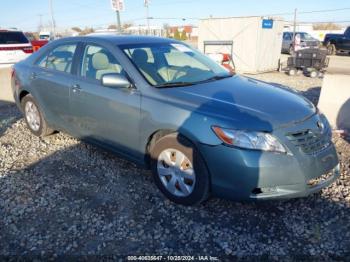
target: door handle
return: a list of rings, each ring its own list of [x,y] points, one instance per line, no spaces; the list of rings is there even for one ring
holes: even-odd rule
[[[72,85],[72,92],[75,93],[76,93],[80,92],[81,88],[79,84],[76,84]]]
[[[30,76],[30,79],[34,80],[34,79],[38,78],[37,77],[36,73],[32,72]]]

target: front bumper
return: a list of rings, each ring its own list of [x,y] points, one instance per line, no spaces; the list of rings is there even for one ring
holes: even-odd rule
[[[221,145],[215,146],[201,145],[201,151],[210,171],[211,176],[212,194],[227,199],[246,201],[251,200],[285,199],[289,198],[304,197],[319,191],[323,188],[328,186],[336,180],[339,176],[339,167],[337,155],[333,144],[330,144],[328,147],[314,155],[301,155],[297,157],[293,155],[275,153],[240,149]],[[309,185],[310,181],[317,179],[331,172],[333,173],[326,178],[313,185]]]
[[[308,184],[296,185],[278,186],[272,189],[274,190],[268,189],[267,192],[262,191],[260,194],[252,194],[250,198],[258,200],[261,199],[261,200],[278,199],[291,198],[304,197],[317,192],[330,185],[340,176],[339,163],[333,170],[329,172],[329,176],[325,179],[320,178],[320,180],[318,183],[311,185]]]
[[[200,145],[200,149],[207,164],[211,176],[212,194],[222,197],[237,200],[249,200],[282,199],[288,198],[303,197],[316,192],[329,185],[339,177],[339,165],[337,153],[334,145],[331,141],[331,128],[326,118],[323,115],[315,114],[300,122],[289,124],[279,128],[274,129],[272,133],[288,150],[287,154],[253,150],[248,150],[222,145]]]

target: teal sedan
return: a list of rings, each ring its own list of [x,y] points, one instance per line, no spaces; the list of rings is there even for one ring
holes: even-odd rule
[[[229,72],[198,51],[179,41],[155,37],[99,35],[95,36],[67,38],[53,41],[25,60],[15,65],[12,74],[12,85],[14,97],[18,106],[22,111],[28,127],[35,136],[46,136],[58,131],[65,132],[79,139],[103,147],[152,170],[155,183],[165,196],[176,203],[191,205],[201,203],[211,195],[237,200],[259,200],[303,197],[320,190],[335,181],[339,175],[338,160],[335,148],[331,140],[331,129],[327,120],[307,99],[286,88],[273,86]]]

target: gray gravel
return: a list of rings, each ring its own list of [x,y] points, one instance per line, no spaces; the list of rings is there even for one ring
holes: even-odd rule
[[[29,133],[15,106],[0,105],[0,255],[37,255],[42,256],[85,255],[211,255],[230,260],[230,256],[249,256],[263,255],[273,259],[282,258],[299,258],[309,256],[323,256],[327,259],[345,258],[350,256],[350,144],[339,137],[334,137],[340,158],[342,174],[340,179],[334,184],[320,193],[303,199],[258,203],[240,203],[213,198],[202,205],[195,207],[187,207],[176,205],[165,199],[154,185],[150,172],[139,168],[130,162],[95,147],[76,140],[65,134],[59,133],[40,140]],[[321,79],[312,79],[300,76],[294,78],[278,73],[253,76],[268,82],[288,85],[300,90],[313,101],[317,101],[321,83]]]

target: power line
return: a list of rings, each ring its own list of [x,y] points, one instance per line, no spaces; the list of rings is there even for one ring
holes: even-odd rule
[[[317,24],[321,24],[332,23],[336,23],[340,24],[345,23],[350,23],[350,20],[345,20],[343,21],[321,21],[305,22],[297,22],[300,24],[308,24],[306,23],[311,24],[309,23]]]
[[[350,10],[350,7],[346,8],[332,9],[319,10],[309,11],[299,12],[299,14],[305,14],[316,13],[331,12],[335,12],[339,11]]]

